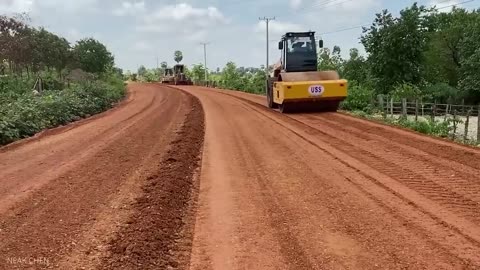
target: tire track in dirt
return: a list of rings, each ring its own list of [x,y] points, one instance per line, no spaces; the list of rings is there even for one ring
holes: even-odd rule
[[[438,138],[434,138],[408,130],[381,124],[339,113],[328,117],[333,117],[337,121],[347,126],[351,126],[359,128],[365,133],[370,134],[375,134],[389,139],[402,145],[410,146],[442,159],[453,161],[476,170],[480,167],[480,161],[478,158],[478,149],[471,147],[462,145]]]
[[[380,144],[375,141],[367,141],[361,138],[355,133],[345,131],[341,126],[333,125],[323,118],[328,116],[319,116],[321,120],[320,119],[302,115],[295,118],[312,127],[316,130],[329,138],[327,142],[349,155],[368,164],[373,168],[390,176],[396,179],[429,198],[442,204],[448,209],[475,222],[480,225],[480,214],[478,210],[480,206],[480,185],[477,184],[478,180],[461,173],[449,171],[444,168],[418,159],[414,156],[407,154],[397,152],[395,148],[386,143]],[[462,181],[465,185],[458,185]]]
[[[367,161],[354,158],[337,147],[338,141],[331,145],[329,137],[318,132],[311,126],[272,111],[257,103],[247,101],[251,96],[236,98],[216,90],[193,87],[188,91],[199,97],[206,108],[207,122],[207,132],[201,191],[196,232],[194,240],[193,269],[326,269],[474,269],[480,265],[478,254],[480,247],[475,239],[479,227],[403,184],[396,179],[372,168]]]
[[[291,130],[298,136],[308,141],[314,146],[325,151],[345,165],[355,170],[380,187],[384,191],[371,192],[374,187],[367,185],[366,191],[370,192],[371,196],[378,198],[385,198],[385,190],[397,198],[403,204],[401,208],[397,205],[390,205],[395,212],[402,208],[410,208],[410,211],[400,211],[408,220],[413,221],[421,228],[422,233],[428,235],[433,238],[436,243],[441,245],[445,239],[449,239],[448,249],[452,249],[456,255],[466,259],[466,265],[477,265],[479,262],[476,253],[480,251],[480,238],[478,225],[473,224],[470,222],[453,214],[442,207],[433,203],[424,197],[412,192],[414,190],[407,188],[399,183],[397,179],[389,177],[381,172],[372,171],[369,163],[362,160],[354,159],[349,155],[349,151],[338,152],[344,142],[333,144],[331,149],[329,140],[323,140],[324,134],[313,126],[304,123],[295,119],[295,116],[284,115],[278,114],[269,110],[259,103],[260,98],[254,97],[240,93],[236,93],[232,94],[227,91],[219,91],[219,93],[237,98],[244,101],[253,109],[265,115],[281,125]],[[357,183],[358,185],[365,186],[365,183]],[[307,138],[313,134],[312,140]],[[303,135],[297,131],[302,130]],[[292,130],[292,126],[296,126]],[[385,201],[382,201],[385,206]]]
[[[444,209],[413,193],[407,188],[398,184],[397,179],[389,177],[381,172],[372,171],[369,163],[361,159],[351,158],[350,151],[342,151],[342,145],[346,142],[334,143],[332,145],[330,135],[326,141],[324,137],[325,133],[310,125],[296,119],[295,116],[278,114],[275,118],[271,112],[266,112],[266,108],[258,103],[247,100],[250,108],[262,114],[291,131],[296,135],[307,141],[313,146],[325,152],[343,164],[359,173],[376,185],[382,188],[374,192],[371,191],[376,188],[361,182],[354,183],[349,177],[345,178],[361,188],[367,194],[369,194],[393,213],[400,212],[409,222],[418,221],[416,226],[421,229],[422,233],[430,236],[437,244],[441,244],[446,238],[450,241],[449,245],[450,251],[446,247],[445,251],[452,252],[454,249],[454,254],[465,259],[468,267],[480,264],[480,259],[476,256],[480,251],[480,230],[479,226],[450,213]],[[385,190],[394,195],[398,201],[405,205],[404,208],[411,208],[407,211],[400,211],[402,207],[385,203],[392,200],[392,198],[383,200],[378,198],[386,198]],[[303,136],[298,130],[305,132]],[[309,135],[315,136],[309,139]],[[288,120],[284,122],[279,119]]]

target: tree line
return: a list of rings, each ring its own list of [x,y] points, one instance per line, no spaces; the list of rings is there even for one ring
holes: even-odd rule
[[[125,87],[122,76],[122,70],[114,67],[114,57],[101,42],[91,38],[83,39],[72,45],[65,38],[41,28],[31,26],[27,15],[17,15],[13,16],[0,16],[0,145],[7,144],[17,140],[31,136],[42,130],[66,124],[87,117],[110,108],[125,96]]]
[[[377,13],[371,25],[363,28],[363,34],[358,38],[367,53],[363,56],[357,48],[350,49],[348,57],[342,57],[342,49],[338,46],[320,49],[318,56],[318,70],[336,70],[350,82],[349,97],[344,104],[345,109],[361,109],[368,106],[377,95],[387,95],[393,98],[421,99],[426,102],[478,104],[480,99],[480,11],[454,7],[450,12],[441,12],[434,7],[430,8],[415,3],[400,12],[399,17],[386,10]],[[265,88],[265,72],[263,68],[250,68],[238,67],[232,62],[228,62],[224,68],[209,72],[209,80],[215,81],[220,87],[257,93],[263,93]],[[187,72],[193,81],[203,81],[205,68],[201,63],[193,66]],[[162,69],[155,72],[160,77]],[[148,73],[145,68],[142,73]]]
[[[480,22],[480,9],[471,11],[461,8],[455,8],[450,12],[440,12],[434,8],[428,8],[415,3],[410,7],[403,9],[398,17],[394,17],[388,10],[384,10],[376,15],[372,25],[364,28],[360,41],[368,55],[362,57],[357,49],[351,49],[349,59],[342,59],[341,50],[337,45],[332,49],[323,49],[319,55],[319,69],[335,69],[352,83],[351,91],[350,106],[364,106],[367,100],[378,94],[388,95],[394,98],[420,99],[433,102],[476,104],[480,103]]]
[[[28,76],[35,74],[43,70],[54,70],[61,74],[63,70],[79,68],[86,72],[100,74],[114,68],[114,57],[107,49],[105,45],[98,41],[92,38],[86,38],[78,41],[73,45],[65,38],[48,31],[44,27],[37,28],[29,25],[30,20],[26,14],[19,14],[14,16],[0,16],[0,60],[0,74],[4,75],[9,74],[22,76],[26,74]],[[118,68],[117,71],[122,72]]]

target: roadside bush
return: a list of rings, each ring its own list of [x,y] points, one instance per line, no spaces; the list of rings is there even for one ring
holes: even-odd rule
[[[400,100],[403,98],[409,99],[410,98],[417,98],[421,96],[421,92],[419,88],[415,85],[407,83],[403,83],[395,86],[393,91],[392,94],[395,99]]]
[[[349,86],[348,95],[346,100],[341,105],[342,109],[352,111],[359,111],[368,112],[372,110],[371,102],[374,97],[374,91],[367,87],[360,85],[355,82],[351,82]]]
[[[110,78],[105,81],[100,81],[88,82],[80,84],[74,84],[63,90],[47,90],[38,95],[34,95],[31,91],[24,92],[13,97],[8,100],[3,100],[0,109],[0,145],[7,144],[19,139],[25,138],[31,136],[44,129],[50,128],[69,123],[100,112],[112,107],[117,102],[125,96],[125,90],[124,83],[116,78]]]
[[[435,101],[439,103],[460,103],[462,98],[459,91],[455,88],[451,86],[446,83],[436,83],[438,84],[429,85],[425,87],[424,91],[428,99],[433,102]]]
[[[426,120],[421,120],[417,121],[401,118],[395,122],[395,124],[414,130],[421,133],[443,137],[448,137],[449,133],[451,129],[450,127],[450,123],[447,121],[442,122],[438,121]]]

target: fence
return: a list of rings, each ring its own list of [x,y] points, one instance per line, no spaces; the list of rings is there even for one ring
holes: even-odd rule
[[[447,104],[425,103],[420,100],[410,101],[403,99],[400,101],[396,101],[392,98],[382,96],[378,96],[378,100],[374,101],[374,106],[380,110],[384,117],[411,119],[417,121],[421,120],[442,121],[448,121],[451,131],[451,138],[455,140],[461,138],[464,142],[475,141],[480,144],[480,105],[463,105]]]

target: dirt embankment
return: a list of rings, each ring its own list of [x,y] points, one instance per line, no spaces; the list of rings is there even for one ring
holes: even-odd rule
[[[168,151],[159,165],[157,172],[149,176],[144,186],[142,195],[133,205],[134,213],[127,222],[127,224],[110,243],[108,256],[103,259],[101,269],[185,269],[189,263],[191,242],[195,208],[195,203],[198,186],[199,164],[204,135],[204,119],[203,110],[197,98],[190,98],[190,104],[191,110],[187,115],[184,123],[176,133],[176,137],[171,143]]]

